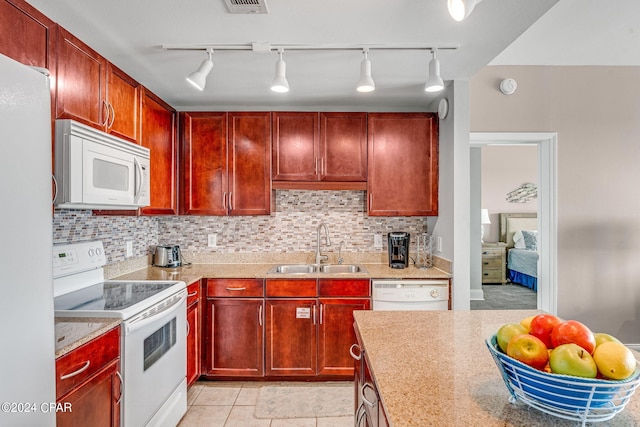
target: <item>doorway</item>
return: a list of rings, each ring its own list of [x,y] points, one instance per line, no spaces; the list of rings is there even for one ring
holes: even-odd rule
[[[537,308],[553,314],[557,314],[557,268],[556,264],[557,254],[557,202],[556,187],[557,165],[556,161],[557,145],[557,133],[487,133],[470,133],[470,147],[481,147],[487,145],[537,145],[538,149],[538,232],[539,257],[538,274]],[[470,212],[471,218],[480,218],[480,199],[473,190],[470,199]],[[471,156],[470,178],[472,183],[478,183],[481,178],[479,165],[473,163],[479,161],[479,157]],[[470,259],[472,264],[480,265],[480,252],[474,245],[470,245]],[[480,236],[480,221],[471,221],[471,236]],[[470,293],[474,295],[474,288]]]

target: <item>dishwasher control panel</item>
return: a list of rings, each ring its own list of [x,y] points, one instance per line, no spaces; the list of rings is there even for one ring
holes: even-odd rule
[[[448,309],[449,292],[449,280],[434,279],[430,280],[372,280],[372,297],[374,310],[444,310]]]

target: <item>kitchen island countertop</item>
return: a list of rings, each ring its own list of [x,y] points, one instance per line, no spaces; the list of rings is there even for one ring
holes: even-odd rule
[[[581,424],[545,414],[522,403],[509,404],[510,395],[485,343],[486,338],[495,333],[502,324],[519,320],[540,312],[528,310],[474,311],[354,311],[356,330],[360,337],[390,426],[570,426],[574,427]],[[625,426],[640,426],[640,396],[636,393],[631,398],[625,409],[608,422],[588,425]],[[634,352],[636,359],[640,360],[640,353]]]

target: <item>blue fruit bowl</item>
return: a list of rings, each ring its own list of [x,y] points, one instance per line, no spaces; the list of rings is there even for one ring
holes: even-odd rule
[[[588,422],[596,422],[609,420],[624,408],[640,383],[640,369],[636,368],[635,373],[626,379],[618,381],[586,378],[549,373],[538,370],[504,354],[497,345],[497,339],[495,334],[486,340],[486,344],[496,364],[511,395],[510,402],[521,401],[543,412],[566,419],[583,422],[583,426]]]

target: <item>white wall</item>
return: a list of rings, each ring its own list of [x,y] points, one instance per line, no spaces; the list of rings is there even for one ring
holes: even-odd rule
[[[640,344],[640,197],[634,189],[640,178],[640,143],[640,67],[486,67],[472,78],[470,88],[470,129],[475,132],[557,132],[558,208],[558,282],[558,316],[582,321],[596,331],[612,333],[628,344]],[[509,97],[498,91],[499,82],[508,76],[518,81],[518,91]],[[604,81],[608,84],[593,84]]]

